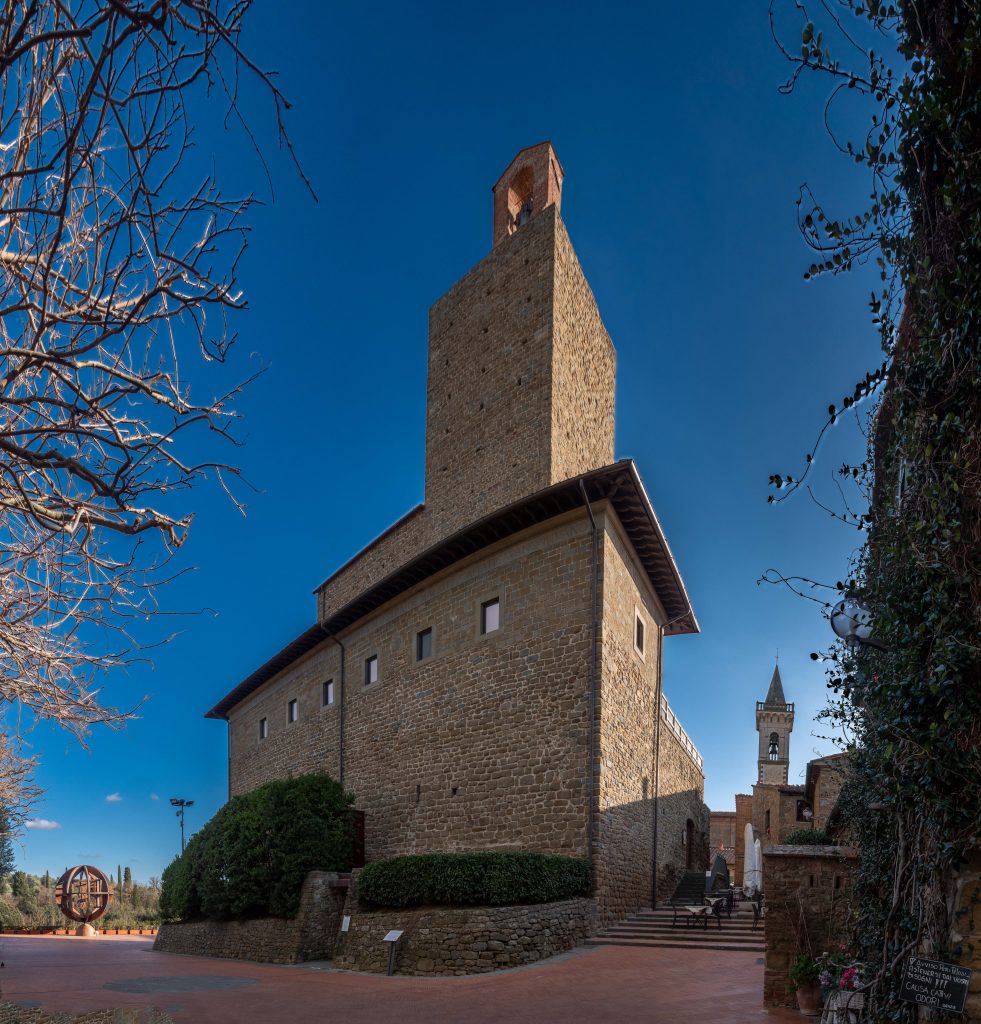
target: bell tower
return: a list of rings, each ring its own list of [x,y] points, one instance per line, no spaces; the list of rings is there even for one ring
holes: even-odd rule
[[[794,704],[786,701],[778,666],[776,664],[765,700],[756,702],[756,727],[759,734],[758,783],[785,785],[788,781],[789,757],[789,742],[794,720]]]

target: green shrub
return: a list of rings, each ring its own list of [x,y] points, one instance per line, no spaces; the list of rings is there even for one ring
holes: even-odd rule
[[[307,775],[294,779],[272,782],[229,801],[189,842],[186,849],[163,873],[160,909],[165,920],[191,920],[202,917],[219,920],[267,916],[294,917],[298,911],[300,893],[305,876],[312,870],[348,870],[353,856],[352,797],[327,775]]]
[[[359,899],[369,904],[382,907],[405,907],[432,904],[487,905],[517,903],[539,903],[588,895],[591,888],[591,866],[588,860],[563,856],[528,853],[441,853],[404,856],[376,862],[365,867],[360,874],[358,884]]]
[[[196,880],[197,864],[201,833],[199,831],[187,844],[184,854],[175,858],[162,874],[159,905],[162,919],[166,921],[190,920],[201,916],[200,896]]]
[[[22,927],[25,923],[22,915],[18,909],[5,899],[0,899],[0,929]]]
[[[803,828],[789,834],[782,842],[787,845],[835,845],[823,830],[808,828]]]

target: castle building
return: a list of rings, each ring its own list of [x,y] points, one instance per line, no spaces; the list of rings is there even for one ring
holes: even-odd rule
[[[663,638],[699,631],[687,592],[634,462],[614,459],[615,353],[560,214],[564,171],[548,142],[520,151],[493,188],[493,244],[490,252],[430,309],[424,500],[317,587],[317,621],[221,699],[208,716],[228,721],[230,795],[288,775],[324,770],[342,781],[364,813],[366,859],[428,851],[527,850],[591,857],[600,922],[610,921],[668,894],[685,868],[706,868],[708,824],[702,758],[667,704],[661,684]]]

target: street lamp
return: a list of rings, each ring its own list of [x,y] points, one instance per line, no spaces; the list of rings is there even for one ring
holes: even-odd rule
[[[183,855],[185,848],[184,815],[186,808],[193,805],[194,801],[181,798],[170,798],[171,805],[177,808],[176,815],[180,819],[181,839],[181,851]]]
[[[887,649],[886,645],[872,637],[871,611],[854,596],[850,596],[837,603],[830,614],[831,627],[837,636],[844,641],[853,652],[862,646],[868,646],[883,650]]]

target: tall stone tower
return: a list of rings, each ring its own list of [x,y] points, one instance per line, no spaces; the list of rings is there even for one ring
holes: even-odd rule
[[[788,781],[789,757],[789,743],[794,721],[794,705],[786,701],[778,666],[775,666],[765,700],[756,703],[756,727],[759,734],[758,783],[786,785]]]
[[[427,406],[425,505],[435,536],[445,535],[493,511],[565,479],[614,462],[615,352],[560,216],[563,171],[549,141],[519,151],[494,187],[493,243],[490,253],[458,282],[431,308]]]

